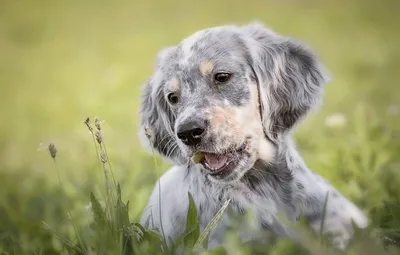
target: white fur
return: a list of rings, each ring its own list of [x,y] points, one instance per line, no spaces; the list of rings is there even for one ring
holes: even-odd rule
[[[188,191],[193,195],[202,231],[226,201],[231,200],[230,208],[242,215],[247,212],[254,212],[252,225],[243,219],[238,232],[242,242],[263,237],[258,231],[262,229],[268,231],[274,237],[285,236],[296,240],[296,234],[277,217],[280,211],[291,221],[297,221],[301,211],[308,220],[313,231],[319,232],[321,223],[324,218],[323,233],[338,234],[332,241],[337,248],[344,249],[353,235],[352,219],[359,228],[367,228],[368,220],[361,210],[320,176],[308,168],[297,151],[290,137],[291,130],[319,102],[326,79],[323,69],[308,48],[296,41],[281,36],[257,23],[245,27],[225,26],[199,31],[181,42],[177,47],[170,47],[158,54],[157,69],[149,85],[145,87],[142,108],[141,131],[144,136],[143,128],[148,128],[152,133],[150,145],[175,164],[157,182],[142,216],[140,222],[150,228],[157,228],[168,237],[174,239],[184,234],[188,202]],[[232,96],[233,90],[224,90],[225,100],[211,92],[209,78],[187,74],[191,81],[184,79],[180,86],[181,92],[186,92],[180,104],[173,106],[164,101],[163,84],[173,77],[177,79],[182,71],[192,72],[203,58],[205,48],[210,56],[218,59],[215,64],[242,63],[240,70],[232,68],[238,78],[257,76],[252,79],[235,80],[235,75],[231,82],[220,86],[234,86],[249,97]],[[230,175],[217,181],[202,165],[190,163],[189,156],[198,151],[225,153],[230,148],[236,148],[245,143],[245,148]],[[177,137],[176,130],[189,119],[205,120],[210,122],[199,146],[187,146]],[[226,213],[209,235],[209,248],[222,244],[224,233],[234,217]],[[187,83],[196,83],[196,89],[190,90]],[[329,195],[325,213],[324,206],[327,195]],[[246,52],[252,56],[245,58]],[[204,97],[208,97],[208,102],[204,102]]]
[[[290,219],[302,208],[306,215],[316,208],[305,202],[308,198],[329,192],[330,196],[328,200],[324,229],[326,233],[332,232],[341,235],[334,239],[334,244],[340,249],[345,249],[353,233],[351,222],[352,219],[359,228],[366,228],[369,222],[363,212],[331,186],[321,177],[308,169],[290,141],[289,142],[287,157],[293,157],[290,167],[294,175],[293,186],[294,192],[292,198],[298,202],[298,207],[294,209],[288,208],[278,199],[278,195],[267,197],[262,197],[255,194],[245,185],[241,183],[229,184],[216,183],[212,182],[210,186],[206,186],[205,176],[201,173],[199,165],[190,169],[184,166],[175,166],[169,169],[157,182],[140,221],[143,225],[150,218],[150,228],[163,229],[165,235],[173,239],[184,234],[185,218],[188,207],[188,191],[192,194],[197,208],[203,207],[199,219],[202,231],[220,208],[221,204],[217,199],[220,194],[224,194],[223,202],[233,197],[244,210],[254,211],[259,218],[257,222],[261,219],[271,224],[278,222],[277,215],[278,211],[283,211]],[[228,220],[227,215],[211,233],[209,239],[209,249],[222,244],[223,236]],[[242,231],[239,235],[243,242],[257,238],[256,232]],[[310,225],[316,232],[320,231],[320,221],[317,220]],[[304,189],[300,190],[296,187],[295,182],[303,184]],[[161,198],[161,208],[162,228],[160,221],[159,195]],[[266,183],[264,189],[270,191],[274,189]],[[338,197],[333,197],[332,193],[337,193]],[[159,181],[161,185],[161,194],[159,190]],[[334,212],[334,216],[329,215]]]

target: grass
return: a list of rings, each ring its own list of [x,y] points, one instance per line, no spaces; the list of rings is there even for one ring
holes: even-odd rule
[[[367,212],[373,223],[373,233],[355,240],[355,254],[380,254],[382,240],[376,232],[383,230],[387,240],[399,239],[400,219],[400,138],[400,89],[398,85],[400,78],[400,44],[398,2],[389,0],[311,1],[203,1],[195,4],[188,1],[65,1],[22,1],[0,1],[0,113],[2,117],[0,128],[0,246],[4,254],[57,254],[73,245],[75,252],[80,239],[100,249],[93,254],[114,254],[122,250],[120,228],[129,234],[141,227],[134,224],[142,211],[156,179],[169,165],[142,150],[137,137],[137,109],[139,101],[139,87],[151,73],[155,53],[162,47],[175,43],[192,32],[205,27],[227,23],[243,23],[255,19],[261,20],[279,32],[304,40],[313,47],[331,72],[334,80],[326,87],[324,102],[320,109],[309,116],[295,133],[297,145],[308,166],[318,172]],[[269,254],[298,254],[301,249],[317,254],[324,254],[312,235],[304,234],[305,238],[301,248],[286,240],[281,240]],[[105,119],[101,129],[103,149],[81,122],[87,116],[98,115]],[[160,248],[164,242],[157,232],[147,232],[146,238],[150,243],[132,243],[132,249]],[[257,246],[238,244],[233,234],[228,234],[227,239],[230,249],[240,254],[247,254]],[[56,166],[48,155],[47,146],[52,142],[57,146]],[[119,199],[118,182],[123,192]],[[101,207],[94,208],[95,201],[99,201]]]

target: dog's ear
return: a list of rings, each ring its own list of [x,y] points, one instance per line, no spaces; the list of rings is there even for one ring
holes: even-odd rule
[[[176,164],[183,164],[184,161],[180,150],[177,145],[173,130],[175,120],[175,116],[170,109],[163,92],[163,65],[174,49],[174,47],[170,47],[160,50],[156,57],[154,74],[145,84],[142,89],[142,100],[140,106],[140,119],[139,136],[142,143],[149,151],[157,151],[160,155]]]
[[[256,22],[242,27],[252,58],[253,65],[259,84],[260,101],[261,106],[263,123],[265,131],[272,139],[276,139],[280,135],[290,131],[297,122],[308,113],[311,108],[317,103],[322,95],[322,87],[327,81],[327,77],[325,73],[325,69],[316,59],[311,50],[301,43],[292,39],[281,36],[268,28],[264,27],[262,23]]]

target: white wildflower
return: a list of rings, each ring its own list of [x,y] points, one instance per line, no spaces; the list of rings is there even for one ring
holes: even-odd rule
[[[400,108],[398,106],[394,105],[390,105],[387,109],[388,114],[391,115],[399,115],[400,113]]]

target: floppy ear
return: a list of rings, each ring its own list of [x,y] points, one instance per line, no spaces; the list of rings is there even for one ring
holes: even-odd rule
[[[296,123],[309,112],[312,107],[318,102],[322,95],[322,86],[327,82],[327,78],[324,73],[324,67],[318,63],[313,54],[306,46],[299,42],[292,39],[281,36],[271,30],[266,28],[260,23],[253,23],[242,28],[253,60],[253,65],[259,84],[259,88],[262,120],[266,134],[272,139],[276,139],[281,135],[291,130]]]
[[[166,159],[171,161],[176,164],[183,164],[184,159],[178,145],[177,144],[173,129],[175,118],[166,101],[163,91],[163,78],[162,65],[174,48],[172,47],[162,49],[157,55],[155,66],[155,73],[147,83],[142,87],[142,99],[140,107],[140,119],[139,136],[142,143],[148,150],[153,151],[153,149]]]

